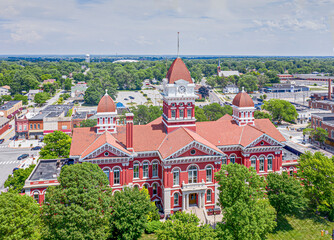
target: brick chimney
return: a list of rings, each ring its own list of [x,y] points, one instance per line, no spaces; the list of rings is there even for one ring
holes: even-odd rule
[[[331,83],[332,79],[328,79],[328,100],[331,100],[331,89],[332,91],[331,87]]]
[[[133,151],[133,120],[134,116],[133,113],[126,113],[126,148],[129,150]]]

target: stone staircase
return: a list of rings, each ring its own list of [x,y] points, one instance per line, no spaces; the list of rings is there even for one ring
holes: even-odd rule
[[[200,220],[200,224],[206,224],[207,222],[204,211],[205,211],[204,209],[200,208],[199,208],[196,206],[191,206],[193,207],[189,207],[187,210],[183,211],[187,213],[192,213],[196,215]]]

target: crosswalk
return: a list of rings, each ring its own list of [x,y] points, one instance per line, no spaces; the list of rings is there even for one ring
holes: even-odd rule
[[[0,165],[17,164],[21,162],[22,161],[16,160],[12,161],[4,161],[0,162]]]

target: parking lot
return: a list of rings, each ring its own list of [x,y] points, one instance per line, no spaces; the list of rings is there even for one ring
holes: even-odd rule
[[[131,107],[131,103],[135,103],[138,105],[142,105],[146,102],[147,102],[146,98],[138,91],[119,91],[116,100],[116,102],[120,102],[129,107],[130,105]]]

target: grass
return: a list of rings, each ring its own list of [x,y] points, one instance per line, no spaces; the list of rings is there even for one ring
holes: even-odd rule
[[[274,233],[268,234],[268,239],[277,240],[306,240],[312,239],[316,240],[319,239],[328,240],[330,239],[330,235],[324,235],[324,237],[321,237],[321,230],[327,230],[330,234],[334,228],[334,222],[330,222],[326,220],[322,217],[314,214],[307,214],[309,215],[300,218],[292,217],[279,217],[278,227],[275,229]]]
[[[330,222],[320,216],[313,214],[307,214],[309,215],[298,218],[296,217],[279,217],[278,222],[279,226],[275,230],[275,231],[267,236],[267,239],[272,240],[327,240],[331,239],[330,234],[332,233],[332,229],[334,229],[334,222]],[[140,240],[151,240],[156,239],[155,234],[143,234]],[[321,237],[321,230],[327,230],[329,234]]]

